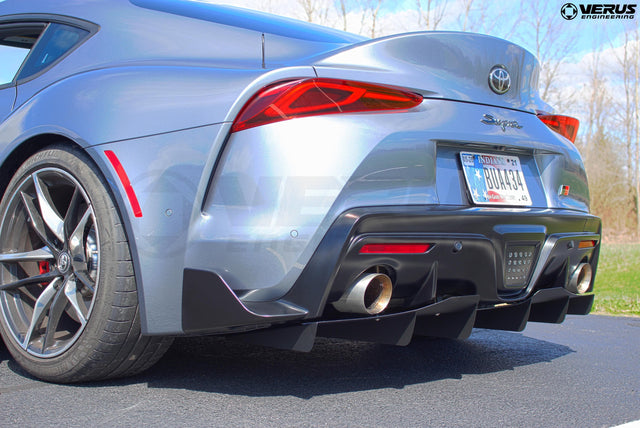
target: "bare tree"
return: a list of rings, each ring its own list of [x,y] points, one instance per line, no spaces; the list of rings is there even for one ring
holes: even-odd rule
[[[587,87],[584,88],[585,93],[588,93],[587,107],[587,116],[590,120],[585,123],[585,142],[578,141],[582,153],[588,168],[592,163],[597,167],[598,153],[601,149],[601,142],[607,134],[608,122],[609,117],[608,110],[611,100],[610,96],[606,87],[605,80],[601,73],[600,67],[601,55],[601,49],[593,53],[589,66],[590,76],[590,80]]]
[[[458,28],[462,31],[490,34],[507,39],[510,39],[520,23],[520,17],[524,12],[519,13],[514,13],[511,9],[503,7],[503,4],[494,0],[460,0],[461,12],[458,18]]]
[[[635,49],[634,53],[635,59],[633,67],[633,73],[635,76],[634,94],[635,106],[635,122],[636,158],[635,178],[636,192],[635,198],[636,212],[636,237],[640,238],[640,31],[637,25],[634,33]]]
[[[307,21],[324,25],[329,25],[328,19],[330,15],[333,5],[330,1],[326,0],[298,0],[298,4],[302,7],[304,13],[304,17]]]
[[[377,27],[379,20],[378,20],[383,1],[381,0],[359,0],[359,6],[361,13],[361,34],[365,34],[373,38],[378,36],[379,30]]]
[[[416,0],[416,6],[418,14],[418,26],[428,30],[436,30],[444,17],[446,6],[446,2],[439,2],[436,0]]]
[[[472,9],[475,0],[462,0],[461,4],[462,6],[462,12],[459,18],[460,23],[462,31],[469,31],[468,26]]]
[[[339,0],[338,5],[339,3],[339,14],[342,19],[342,29],[343,31],[347,31],[348,25],[348,20],[347,20],[349,9],[348,11],[347,5],[347,1],[345,0]]]
[[[272,13],[274,12],[273,1],[274,0],[261,0],[260,5],[261,6],[257,9],[266,12]]]
[[[533,2],[527,4],[527,13],[521,13],[522,19],[518,28],[520,37],[524,39],[535,40],[535,54],[541,64],[540,83],[540,94],[542,98],[559,107],[561,103],[567,103],[572,101],[567,99],[566,94],[561,94],[556,86],[567,58],[571,53],[577,39],[578,31],[567,31],[566,22],[555,9],[557,5],[553,2]]]
[[[623,168],[627,176],[625,181],[627,184],[633,209],[633,231],[636,237],[640,237],[640,146],[638,137],[640,124],[638,118],[640,109],[638,93],[638,71],[640,58],[639,33],[637,26],[635,31],[624,32],[624,44],[617,49],[611,41],[611,50],[616,58],[619,71],[617,78],[620,82],[624,96],[618,96],[614,98],[616,125],[613,129],[616,133],[619,149],[625,156],[620,168]]]
[[[584,122],[585,130],[582,137],[576,142],[583,156],[588,173],[591,196],[591,210],[603,219],[605,234],[610,238],[628,235],[629,228],[634,223],[631,219],[633,211],[632,196],[630,192],[630,184],[625,166],[627,156],[620,143],[620,138],[616,133],[616,124],[615,113],[618,109],[611,94],[611,88],[601,70],[601,49],[591,55],[591,64],[589,65],[590,79],[584,90],[586,105],[586,116],[588,120]]]
[[[633,195],[635,215],[635,231],[636,237],[640,238],[640,31],[637,25],[632,34],[625,34],[624,55],[624,60],[622,64],[623,70],[623,79],[625,90],[625,102],[626,106],[625,121],[625,130],[627,142],[628,164],[633,191]]]
[[[629,157],[635,161],[630,163],[629,166],[631,174],[634,196],[635,222],[635,233],[637,238],[640,238],[640,31],[637,24],[632,35],[625,40],[625,55],[624,74],[625,92],[628,103],[627,120],[632,123],[627,130],[628,137],[627,142]]]

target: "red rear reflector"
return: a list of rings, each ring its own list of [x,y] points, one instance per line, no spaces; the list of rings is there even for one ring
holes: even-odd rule
[[[136,195],[133,188],[130,183],[129,179],[122,165],[117,157],[114,152],[110,150],[105,150],[105,154],[111,163],[116,172],[118,177],[122,184],[124,188],[132,208],[133,213],[135,217],[142,217],[142,212]]]
[[[431,246],[431,244],[413,244],[391,243],[389,244],[365,244],[360,250],[359,254],[422,254],[427,252]]]
[[[538,118],[551,129],[570,140],[571,142],[575,142],[579,125],[579,120],[568,116],[556,115],[538,115]]]
[[[582,249],[583,248],[591,248],[596,246],[597,241],[593,240],[589,240],[585,241],[582,241],[580,242],[578,247]]]
[[[314,78],[290,81],[280,83],[266,87],[252,97],[242,109],[232,127],[232,133],[258,126],[299,117],[343,113],[366,112],[392,110],[407,110],[420,104],[423,99],[420,95],[390,87],[343,80]]]

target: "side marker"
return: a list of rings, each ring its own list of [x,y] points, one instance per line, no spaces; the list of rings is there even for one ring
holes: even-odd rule
[[[134,216],[138,218],[142,217],[142,212],[136,195],[134,190],[124,169],[118,158],[114,152],[110,150],[107,150],[104,152],[116,172],[119,179],[124,188],[130,203]]]

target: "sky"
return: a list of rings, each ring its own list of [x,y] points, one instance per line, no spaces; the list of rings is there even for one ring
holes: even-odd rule
[[[545,26],[547,22],[553,21],[560,36],[570,34],[577,36],[571,53],[584,54],[600,45],[621,44],[620,35],[633,26],[638,26],[639,19],[629,20],[588,20],[576,19],[568,21],[561,17],[560,10],[567,0],[544,1],[536,0],[471,0],[471,18],[477,20],[481,18],[486,23],[476,30],[483,33],[511,39],[531,51],[535,51],[535,40],[524,20],[534,19],[538,11]],[[418,25],[416,6],[416,0],[382,0],[379,15],[380,25],[383,35],[412,31],[425,30],[424,25]],[[266,11],[305,20],[305,14],[302,6],[303,0],[202,0]],[[470,0],[435,0],[437,11],[443,11],[443,18],[437,29],[459,31],[463,29],[463,18],[465,7]],[[362,13],[356,10],[358,0],[346,0],[352,9],[349,30],[357,33],[361,26]],[[330,18],[324,23],[341,25],[339,17]],[[331,1],[315,0],[318,5]],[[425,8],[428,1],[422,0]],[[361,4],[368,0],[359,0]],[[369,0],[371,4],[377,0]],[[333,2],[338,5],[339,0]],[[576,2],[578,6],[582,3]]]

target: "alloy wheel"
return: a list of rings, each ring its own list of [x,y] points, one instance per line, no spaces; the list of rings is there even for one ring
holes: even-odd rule
[[[61,354],[73,345],[87,324],[96,296],[100,260],[98,228],[93,208],[85,190],[69,172],[58,168],[48,167],[31,172],[11,195],[0,228],[0,306],[6,324],[16,343],[27,352],[35,357],[50,358]]]

